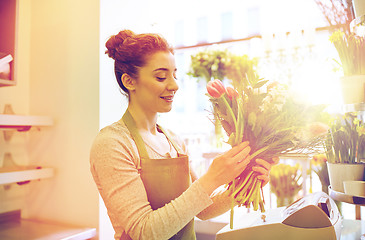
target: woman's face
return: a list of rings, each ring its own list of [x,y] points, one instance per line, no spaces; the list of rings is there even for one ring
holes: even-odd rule
[[[160,51],[153,54],[147,58],[146,65],[139,69],[139,75],[135,85],[135,89],[131,97],[131,101],[134,101],[133,104],[137,104],[141,107],[143,111],[152,113],[163,112],[167,112],[171,110],[175,92],[178,90],[178,86],[176,82],[176,69],[174,56],[170,52]]]

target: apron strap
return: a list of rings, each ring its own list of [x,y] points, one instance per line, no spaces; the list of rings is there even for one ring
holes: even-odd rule
[[[136,144],[139,154],[141,158],[149,158],[145,145],[145,144],[142,138],[139,133],[138,128],[137,130],[136,124],[133,118],[128,110],[127,109],[122,118],[124,122],[131,134]]]
[[[128,110],[127,109],[122,118],[124,122],[131,134],[133,138],[136,143],[137,147],[140,157],[147,158],[149,158],[145,145],[144,141],[140,135],[135,122],[133,118]],[[159,125],[157,125],[157,128],[166,136],[168,140],[172,145],[178,154],[178,156],[182,154],[180,150],[180,148],[164,129]]]
[[[182,154],[180,150],[181,149],[169,135],[161,126],[157,125],[158,129],[165,135],[170,143],[171,143],[178,154],[179,155],[181,155]]]

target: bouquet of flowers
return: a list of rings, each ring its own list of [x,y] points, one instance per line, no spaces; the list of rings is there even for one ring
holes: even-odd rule
[[[297,194],[302,188],[302,183],[303,179],[302,178],[301,167],[298,163],[293,166],[286,164],[283,163],[273,166],[270,172],[270,182],[271,190],[277,197],[277,203],[278,207],[284,206],[293,202],[294,198]]]
[[[256,179],[256,174],[252,169],[255,163],[254,158],[260,158],[270,162],[274,158],[286,153],[300,153],[304,152],[308,153],[315,152],[321,147],[321,140],[325,134],[321,134],[320,125],[316,123],[324,109],[325,106],[321,105],[315,106],[298,103],[290,93],[287,86],[277,83],[270,83],[255,76],[252,79],[246,78],[239,84],[226,88],[220,80],[210,81],[207,85],[208,96],[212,104],[214,117],[222,126],[227,134],[228,139],[227,141],[232,147],[244,141],[248,141],[250,143],[252,159],[245,170],[233,181],[227,185],[227,193],[233,198],[232,211],[234,205],[245,206],[249,208],[252,204],[254,211],[260,208],[261,212],[265,211],[261,186],[261,181]],[[323,128],[323,133],[327,132],[327,128]]]
[[[220,80],[229,79],[233,81],[233,83],[238,83],[239,85],[240,80],[248,76],[250,77],[256,75],[256,68],[259,61],[255,58],[250,59],[248,55],[237,55],[232,53],[226,49],[209,49],[209,48],[195,54],[191,56],[191,62],[189,72],[186,74],[200,80],[205,80],[207,83],[213,79],[218,79]],[[224,133],[222,132],[222,128],[219,124],[215,124],[215,135],[216,139],[215,144],[219,149],[222,145],[221,137],[224,137]]]

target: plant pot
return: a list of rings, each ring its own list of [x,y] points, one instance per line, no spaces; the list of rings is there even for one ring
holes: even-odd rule
[[[359,17],[365,15],[365,1],[363,0],[353,0],[353,8],[354,6],[355,17]]]
[[[365,93],[364,95],[365,87],[365,75],[353,75],[351,76],[342,76],[340,79],[343,101],[346,104],[351,104],[365,102]]]
[[[331,163],[327,162],[329,177],[330,183],[333,190],[341,192],[344,192],[344,188],[343,183],[345,181],[360,181],[364,180],[365,174],[365,163],[357,163],[353,164],[343,163]]]

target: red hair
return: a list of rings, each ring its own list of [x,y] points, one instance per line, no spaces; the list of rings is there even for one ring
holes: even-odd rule
[[[164,51],[169,52],[173,54],[174,52],[173,48],[171,47],[163,37],[157,34],[150,33],[144,34],[136,34],[130,30],[123,30],[117,34],[110,37],[105,45],[107,49],[105,52],[110,58],[114,59],[114,69],[117,81],[121,89],[128,95],[128,89],[126,89],[121,80],[121,76],[125,73],[129,75],[134,78],[138,78],[138,69],[146,64],[147,58],[151,55],[159,51]]]

